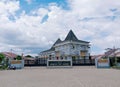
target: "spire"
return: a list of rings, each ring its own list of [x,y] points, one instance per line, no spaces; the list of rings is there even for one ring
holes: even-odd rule
[[[72,41],[70,40],[74,41],[78,41],[77,37],[75,35],[72,30],[70,30],[66,38],[65,37],[65,41]]]

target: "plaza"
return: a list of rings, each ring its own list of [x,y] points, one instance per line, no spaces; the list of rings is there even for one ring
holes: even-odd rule
[[[112,69],[98,69],[94,67],[96,66],[73,66],[73,68],[54,68],[50,69],[45,67],[25,67],[24,69],[20,70],[8,70],[0,71],[0,87],[119,87],[120,85],[120,70]]]

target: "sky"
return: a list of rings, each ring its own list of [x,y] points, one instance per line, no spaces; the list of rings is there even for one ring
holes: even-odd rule
[[[79,40],[82,40],[89,41],[91,46],[91,53],[92,55],[97,54],[102,54],[105,50],[107,48],[112,48],[113,46],[118,47],[120,47],[120,0],[103,0],[91,0],[0,0],[0,50],[1,52],[6,51],[12,51],[19,54],[29,54],[36,55],[40,52],[50,48],[58,38],[61,38],[63,41],[71,28]]]

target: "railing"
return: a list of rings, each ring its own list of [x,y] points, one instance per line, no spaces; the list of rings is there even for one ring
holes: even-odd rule
[[[73,65],[95,65],[95,60],[93,59],[73,59],[72,63],[73,61]]]

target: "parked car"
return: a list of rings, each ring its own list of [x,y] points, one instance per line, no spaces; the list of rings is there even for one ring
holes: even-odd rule
[[[16,70],[16,67],[14,66],[9,66],[9,69]]]

